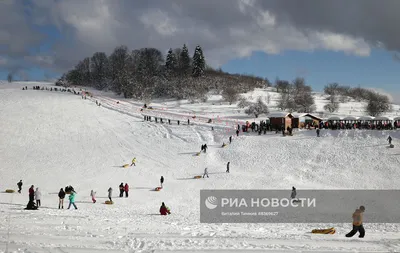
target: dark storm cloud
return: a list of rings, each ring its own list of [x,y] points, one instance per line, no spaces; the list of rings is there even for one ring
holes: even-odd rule
[[[364,39],[373,42],[379,41],[392,50],[398,48],[398,34],[389,35],[396,32],[396,24],[400,21],[396,13],[400,1],[343,1],[339,0],[325,1],[314,0],[290,1],[270,0],[266,1],[248,0],[123,0],[119,1],[105,0],[31,0],[28,5],[23,6],[21,1],[6,0],[0,2],[0,52],[4,60],[0,68],[11,67],[8,62],[14,62],[14,67],[19,65],[22,69],[34,65],[62,72],[70,68],[80,60],[98,51],[104,51],[109,55],[116,46],[126,45],[131,49],[146,47],[155,47],[165,52],[170,48],[182,47],[185,42],[192,53],[195,46],[199,44],[203,47],[207,62],[215,67],[233,58],[248,56],[254,51],[263,51],[269,53],[278,53],[285,49],[304,50],[326,49],[364,56],[369,55],[370,49]],[[45,53],[31,53],[28,49],[37,47],[45,38],[34,26],[53,25],[61,32],[61,38],[55,42],[51,50]]]

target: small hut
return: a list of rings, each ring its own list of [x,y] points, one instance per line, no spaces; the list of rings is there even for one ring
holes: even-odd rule
[[[292,114],[290,113],[280,112],[276,112],[278,113],[272,113],[266,116],[269,118],[272,128],[277,129],[281,128],[283,125],[284,129],[287,129],[287,127],[292,127],[292,119],[294,118]]]

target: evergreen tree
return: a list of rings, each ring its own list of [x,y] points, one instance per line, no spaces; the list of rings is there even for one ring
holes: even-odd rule
[[[188,49],[185,43],[184,45],[181,52],[180,51],[179,60],[179,73],[181,77],[186,77],[190,75],[190,71],[191,67],[190,65],[191,61],[188,50]]]
[[[206,66],[204,56],[201,47],[198,45],[195,50],[193,57],[192,76],[195,77],[201,77],[204,72]]]
[[[175,75],[177,71],[178,67],[178,64],[176,56],[172,49],[171,48],[168,52],[165,65],[166,76],[168,79],[172,79]]]

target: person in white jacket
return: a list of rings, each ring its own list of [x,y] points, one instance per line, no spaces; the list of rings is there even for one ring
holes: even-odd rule
[[[95,193],[92,189],[90,195],[92,198],[93,203],[96,203],[96,198],[95,200],[96,193],[96,191]]]
[[[39,189],[40,188],[36,188],[36,192],[35,190],[34,195],[36,200],[36,204],[39,208],[41,205],[41,195],[42,195]]]

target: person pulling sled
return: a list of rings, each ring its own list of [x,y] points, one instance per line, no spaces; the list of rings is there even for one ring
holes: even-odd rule
[[[133,157],[132,162],[130,166],[134,165],[135,166],[136,166],[135,162],[136,164],[136,158],[134,158]]]

